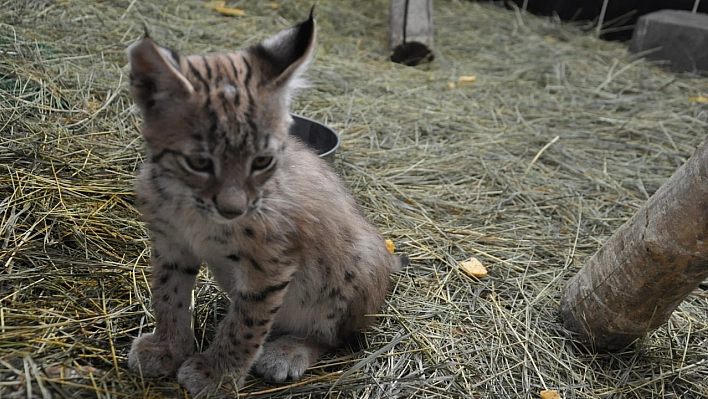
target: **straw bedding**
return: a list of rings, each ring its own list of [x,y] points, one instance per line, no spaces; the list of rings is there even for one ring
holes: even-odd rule
[[[377,324],[363,336],[364,350],[345,349],[322,360],[300,382],[274,386],[254,378],[242,392],[243,396],[358,398],[399,397],[436,398],[538,398],[542,389],[556,390],[564,398],[697,398],[708,396],[708,295],[705,284],[686,299],[666,325],[649,334],[641,345],[616,354],[593,354],[582,349],[562,327],[557,315],[560,289],[609,236],[690,156],[708,127],[708,79],[674,75],[625,52],[623,45],[599,41],[578,28],[486,3],[436,1],[436,61],[413,69],[387,61],[387,0],[318,1],[319,47],[309,75],[311,86],[296,101],[293,111],[322,121],[341,133],[343,144],[335,165],[372,220],[413,260],[409,268],[393,276],[391,292]],[[310,6],[296,1],[259,2],[229,1],[227,6],[244,9],[244,15],[231,18],[215,13],[199,1],[0,0],[0,398],[62,398],[185,397],[174,379],[143,379],[126,368],[131,339],[153,327],[150,302],[147,233],[133,205],[132,181],[143,155],[139,116],[127,92],[126,46],[141,36],[144,25],[158,41],[188,54],[218,51],[249,45],[306,17]],[[207,346],[228,301],[203,270],[194,294],[195,326],[199,347]],[[458,263],[475,256],[490,269],[487,278],[472,278],[461,272]],[[459,83],[459,76],[473,76],[476,82]]]

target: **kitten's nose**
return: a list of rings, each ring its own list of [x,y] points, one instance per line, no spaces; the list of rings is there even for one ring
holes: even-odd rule
[[[222,191],[213,197],[214,205],[221,216],[227,219],[234,219],[244,214],[247,204],[247,200],[245,192],[234,188],[230,188]]]

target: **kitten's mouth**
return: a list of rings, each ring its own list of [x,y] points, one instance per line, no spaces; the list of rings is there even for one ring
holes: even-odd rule
[[[230,218],[223,215],[218,212],[215,212],[210,215],[212,220],[219,224],[226,225],[239,222],[241,220],[248,215],[249,212],[244,213],[237,216],[233,217]]]
[[[237,223],[257,213],[260,207],[260,202],[248,206],[248,207],[245,211],[236,215],[225,215],[215,209],[210,215],[217,223],[226,225],[233,223]]]
[[[247,207],[245,211],[236,215],[231,215],[227,214],[225,215],[217,210],[214,212],[220,224],[229,224],[233,222],[238,222],[253,215],[257,213],[261,206],[261,202],[257,201]]]
[[[242,220],[245,218],[255,214],[259,211],[262,202],[261,199],[255,200],[250,203],[244,211],[229,211],[224,209],[220,209],[215,206],[206,204],[204,200],[198,199],[195,202],[195,208],[208,218],[219,224],[226,225]]]

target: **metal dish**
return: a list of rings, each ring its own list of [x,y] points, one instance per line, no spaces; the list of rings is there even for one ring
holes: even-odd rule
[[[334,155],[340,144],[340,139],[338,135],[335,131],[323,124],[314,120],[304,117],[298,115],[292,114],[295,123],[292,125],[290,133],[296,136],[315,150],[319,157],[326,160],[332,164],[334,161]]]

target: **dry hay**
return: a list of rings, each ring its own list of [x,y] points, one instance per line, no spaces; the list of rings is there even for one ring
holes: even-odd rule
[[[708,106],[688,98],[708,95],[708,79],[668,74],[623,50],[622,45],[602,42],[575,28],[489,4],[437,1],[435,12],[437,58],[432,64],[411,69],[387,62],[387,0],[319,2],[320,44],[310,75],[312,86],[295,104],[295,111],[328,123],[342,134],[343,145],[336,165],[373,220],[412,260],[412,267],[392,277],[392,291],[380,321],[365,337],[365,351],[342,350],[309,370],[301,384],[271,385],[256,379],[243,391],[257,396],[300,397],[538,398],[542,389],[555,389],[565,398],[695,398],[708,396],[708,301],[705,286],[688,297],[665,326],[648,335],[642,346],[614,354],[588,354],[563,330],[557,316],[559,293],[564,283],[627,218],[690,156],[707,131]],[[295,1],[260,2],[230,1],[227,5],[244,9],[245,16],[230,18],[218,15],[198,1],[97,1],[5,0],[0,3],[0,259],[0,397],[84,397],[185,397],[174,379],[143,379],[125,367],[130,340],[151,327],[146,232],[133,206],[132,181],[143,150],[137,131],[139,118],[126,89],[126,46],[140,37],[144,24],[159,41],[187,53],[224,50],[252,43],[305,17],[310,7]],[[203,273],[195,293],[197,344],[207,345],[226,300]],[[474,279],[460,272],[457,262],[477,256],[491,271],[486,278]],[[458,83],[461,75],[476,75],[475,83]]]

